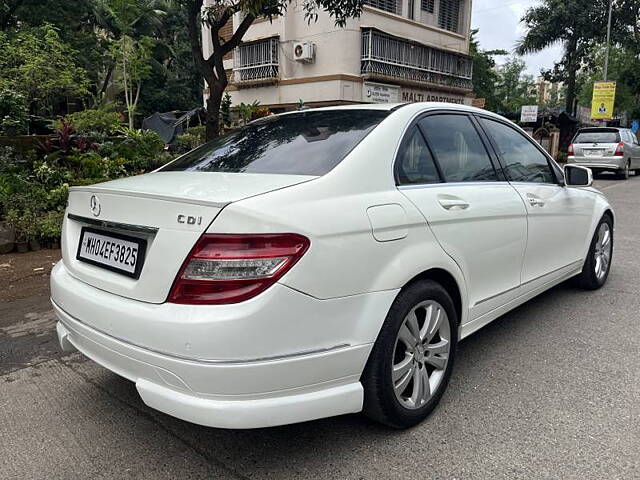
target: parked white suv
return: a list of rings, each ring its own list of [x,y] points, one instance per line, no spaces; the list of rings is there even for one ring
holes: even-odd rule
[[[501,315],[556,284],[575,276],[585,288],[598,289],[607,280],[612,254],[614,216],[605,196],[591,187],[590,170],[568,165],[566,174],[520,129],[501,117],[482,110],[450,104],[419,103],[404,105],[366,105],[318,109],[267,117],[201,147],[150,174],[71,189],[63,235],[63,260],[52,270],[51,291],[62,349],[77,349],[96,362],[134,382],[143,401],[151,407],[197,424],[230,428],[265,427],[361,411],[386,424],[400,428],[419,423],[439,402],[452,372],[457,342]]]

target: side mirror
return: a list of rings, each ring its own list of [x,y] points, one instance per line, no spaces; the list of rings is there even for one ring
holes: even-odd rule
[[[590,187],[593,183],[593,175],[591,169],[584,167],[576,165],[569,164],[564,166],[565,183],[567,187]]]

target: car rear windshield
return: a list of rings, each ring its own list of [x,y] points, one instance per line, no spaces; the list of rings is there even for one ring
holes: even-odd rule
[[[620,136],[617,130],[588,130],[584,131],[580,131],[576,136],[573,143],[616,143],[620,142]]]
[[[356,109],[352,110],[332,110],[299,112],[278,116],[273,116],[258,120],[238,130],[214,140],[188,153],[162,168],[161,171],[243,172],[252,173],[289,174],[321,176],[333,169],[364,137],[388,115],[388,111],[369,109]]]

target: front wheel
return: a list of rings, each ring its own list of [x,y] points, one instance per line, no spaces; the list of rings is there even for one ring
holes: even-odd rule
[[[401,292],[393,303],[373,348],[362,376],[364,391],[364,413],[371,418],[394,428],[407,428],[421,422],[437,405],[448,384],[453,366],[458,336],[458,325],[457,316],[451,297],[441,285],[431,280],[414,283]]]
[[[610,270],[613,251],[613,223],[610,215],[605,215],[600,221],[593,237],[581,274],[577,277],[578,285],[585,289],[594,290],[600,288],[606,283]]]

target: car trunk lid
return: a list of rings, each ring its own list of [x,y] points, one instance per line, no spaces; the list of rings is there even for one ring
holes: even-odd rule
[[[165,301],[175,277],[188,253],[201,235],[225,206],[232,202],[304,182],[316,177],[312,176],[203,172],[157,172],[84,187],[73,187],[70,192],[68,206],[63,229],[63,256],[65,265],[71,274],[94,287],[125,297],[152,303],[161,303]],[[83,229],[118,238],[144,242],[143,262],[138,278],[78,259],[80,240]]]

